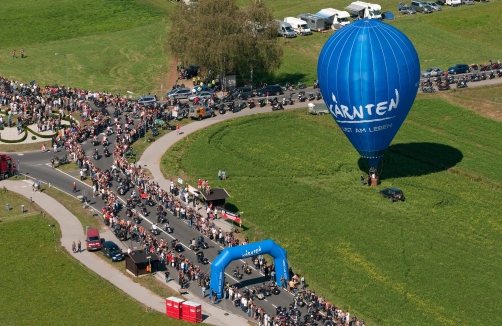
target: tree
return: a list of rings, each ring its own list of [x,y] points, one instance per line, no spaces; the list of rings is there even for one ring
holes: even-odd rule
[[[258,67],[265,72],[271,72],[280,66],[282,54],[282,49],[277,41],[277,27],[273,22],[272,13],[261,0],[253,0],[249,7],[242,9],[238,7],[235,0],[200,0],[192,4],[181,2],[172,15],[172,23],[167,40],[167,46],[173,55],[185,62],[198,64],[206,70],[222,74],[226,71],[234,71],[246,76]]]

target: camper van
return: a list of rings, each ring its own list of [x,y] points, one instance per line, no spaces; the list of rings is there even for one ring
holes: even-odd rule
[[[322,17],[325,19],[327,25],[330,26],[334,24],[336,25],[337,24],[341,26],[344,26],[350,23],[349,19],[350,17],[349,13],[345,11],[341,11],[336,9],[330,8],[326,8],[324,9],[323,9],[314,15],[316,15]]]
[[[311,35],[312,33],[310,28],[308,24],[304,21],[300,19],[293,17],[286,17],[283,21],[290,24],[297,35]]]
[[[456,6],[460,6],[461,4],[461,0],[446,0],[446,5],[449,5],[453,7]]]
[[[306,14],[301,14],[296,17],[306,22],[312,31],[318,31],[318,32],[322,31],[326,29],[326,24],[325,19],[319,16],[308,13]]]
[[[377,4],[373,4],[360,1],[354,1],[349,6],[345,7],[348,11],[351,16],[355,18],[361,19],[365,18],[370,19],[381,19],[381,6]]]
[[[292,38],[296,37],[296,34],[291,25],[291,24],[279,20],[275,20],[278,25],[278,34],[286,38]]]

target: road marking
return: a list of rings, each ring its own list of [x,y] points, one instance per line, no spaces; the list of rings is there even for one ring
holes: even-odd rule
[[[23,156],[25,154],[19,153],[21,154],[16,154],[19,156]]]
[[[275,308],[277,308],[277,306],[273,304],[270,304]]]

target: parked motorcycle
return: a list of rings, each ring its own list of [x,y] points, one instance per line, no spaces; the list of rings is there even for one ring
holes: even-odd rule
[[[266,104],[267,104],[265,99],[261,99],[263,100],[260,100],[260,105],[259,103],[260,107],[262,107],[266,106]]]
[[[439,83],[436,85],[439,91],[446,90],[450,90],[451,88],[449,84],[447,83]]]
[[[289,105],[293,105],[294,103],[293,97],[292,99],[293,94],[294,94],[296,93],[292,92],[289,97],[288,102]]]
[[[246,102],[242,102],[238,105],[239,111],[247,107],[247,103]]]
[[[316,94],[316,100],[321,100],[322,99],[322,95],[320,91],[319,90]]]
[[[464,78],[460,79],[459,79],[456,85],[457,88],[464,88],[468,87],[467,82]]]
[[[306,84],[305,84],[298,82],[297,87],[295,88],[300,89],[304,89],[306,88]]]
[[[422,87],[422,92],[425,93],[431,93],[435,92],[435,89],[432,85],[427,87]]]
[[[485,71],[483,71],[481,75],[481,80],[486,80],[487,78]]]
[[[284,108],[281,102],[276,102],[276,103],[272,105],[272,111],[280,110],[284,110]]]
[[[313,88],[315,89],[320,88],[319,82],[320,81],[316,80],[315,79]]]
[[[309,99],[309,101],[313,101],[315,98],[314,94],[313,93],[309,93],[308,101]]]
[[[251,109],[255,107],[255,103],[254,99],[250,99],[248,102],[250,110]]]
[[[298,100],[301,102],[305,102],[307,98],[305,96],[305,92],[300,92],[298,95]]]
[[[495,78],[495,74],[493,70],[490,71],[489,79],[491,79]]]

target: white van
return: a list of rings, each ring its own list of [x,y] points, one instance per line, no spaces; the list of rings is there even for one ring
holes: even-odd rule
[[[286,17],[283,21],[290,24],[297,35],[310,35],[313,33],[312,32],[308,24],[303,20],[293,17]]]
[[[350,24],[349,17],[350,19],[350,17],[349,13],[345,11],[341,11],[336,9],[330,8],[334,10],[335,14],[335,22],[339,22],[337,23],[341,25],[344,26]]]
[[[351,15],[353,17],[361,19],[365,18],[372,19],[381,19],[381,6],[377,4],[373,4],[360,1],[354,1],[349,6],[345,7]]]
[[[460,6],[461,4],[461,0],[446,0],[446,5],[449,5],[453,7],[456,6]]]
[[[344,26],[350,23],[349,19],[350,17],[349,13],[345,11],[341,11],[336,9],[330,8],[325,8],[315,14],[324,18],[329,25],[337,24],[341,26]]]

